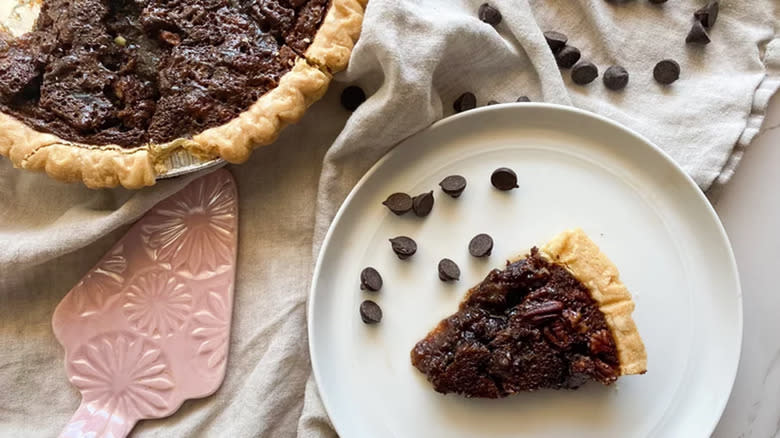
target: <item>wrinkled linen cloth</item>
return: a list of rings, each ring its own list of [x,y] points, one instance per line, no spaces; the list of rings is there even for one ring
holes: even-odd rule
[[[371,0],[366,14],[363,34],[355,49],[348,72],[338,75],[326,99],[314,105],[299,124],[287,129],[276,144],[256,150],[249,163],[228,167],[238,181],[240,197],[240,241],[234,313],[227,373],[221,389],[211,397],[187,402],[168,419],[141,422],[132,433],[139,437],[322,437],[335,436],[312,381],[306,339],[306,300],[316,253],[337,208],[361,175],[398,142],[452,113],[452,103],[463,91],[474,91],[481,106],[491,99],[509,103],[524,94],[533,100],[576,106],[607,116],[641,133],[669,153],[705,190],[728,181],[751,138],[758,132],[768,100],[779,86],[780,44],[776,36],[780,4],[775,0],[725,0],[707,47],[694,47],[683,44],[694,12],[705,0],[674,0],[658,7],[643,0],[614,5],[601,0],[490,0],[504,15],[497,29],[478,20],[476,11],[483,0]],[[157,186],[134,192],[121,189],[93,191],[14,169],[6,159],[0,160],[0,436],[43,437],[56,435],[79,405],[79,394],[65,379],[62,349],[53,336],[50,320],[56,304],[133,222],[157,202],[184,186],[193,176],[160,182]],[[584,88],[571,83],[569,71],[560,72],[542,35],[543,30],[560,30],[603,72],[611,64],[621,64],[632,74],[627,88],[621,92],[607,91],[600,79]],[[671,87],[659,87],[651,77],[656,61],[673,57],[682,65],[682,78]],[[351,115],[338,104],[340,91],[352,82],[363,87],[370,98]]]

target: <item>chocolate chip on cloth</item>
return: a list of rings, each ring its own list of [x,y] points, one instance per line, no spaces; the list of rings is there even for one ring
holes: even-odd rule
[[[362,321],[366,324],[376,324],[381,322],[383,314],[381,309],[379,305],[373,301],[369,300],[366,300],[361,303],[359,310]]]
[[[502,191],[506,191],[514,189],[519,187],[517,183],[517,176],[515,172],[511,169],[504,167],[502,167],[495,170],[491,175],[491,184],[496,188]]]
[[[694,16],[696,20],[700,21],[703,26],[708,29],[713,27],[717,19],[719,11],[719,2],[716,0],[710,2],[700,9],[694,12]]]
[[[650,3],[657,4],[661,4],[666,3],[667,0],[650,0]]]
[[[568,38],[565,34],[555,31],[548,31],[543,33],[546,41],[553,53],[556,53],[566,45]]]
[[[424,193],[414,197],[413,200],[413,210],[416,216],[420,217],[424,217],[430,214],[432,210],[434,204],[434,200],[433,191],[429,191],[431,192]]]
[[[360,286],[361,290],[378,291],[382,288],[383,284],[383,280],[380,274],[375,268],[371,267],[367,267],[362,270],[360,276]]]
[[[485,2],[479,7],[478,12],[478,16],[480,20],[493,26],[498,25],[502,20],[502,16],[499,10]]]
[[[475,236],[470,242],[468,248],[471,255],[475,257],[485,257],[491,255],[494,243],[492,238],[487,234],[483,233]]]
[[[527,103],[531,102],[531,99],[527,96],[521,96],[517,98],[516,102],[521,103]]]
[[[406,236],[399,236],[388,240],[391,244],[392,249],[399,259],[404,260],[410,257],[415,254],[417,250],[417,246],[416,242],[412,239]]]
[[[598,69],[593,63],[586,61],[581,61],[574,66],[572,70],[571,75],[572,80],[575,84],[582,85],[586,85],[594,81],[598,76]]]
[[[398,192],[390,195],[383,203],[390,211],[397,215],[402,215],[413,209],[413,200],[409,194]]]
[[[460,270],[458,266],[455,262],[448,258],[444,258],[439,262],[438,267],[438,274],[441,281],[456,281],[460,279]]]
[[[344,108],[350,111],[355,111],[361,104],[365,102],[366,98],[365,92],[361,88],[357,86],[350,86],[345,88],[342,92],[341,97],[341,103]]]
[[[706,45],[711,41],[706,29],[700,21],[696,19],[693,24],[686,38],[686,43],[691,44],[697,44]]]
[[[576,64],[579,60],[581,56],[580,50],[575,47],[566,45],[555,54],[556,63],[557,63],[559,67],[566,69],[570,68]]]
[[[610,66],[605,72],[603,78],[604,85],[609,89],[614,91],[621,90],[627,86],[629,79],[629,75],[625,68],[621,66]]]
[[[439,185],[444,192],[453,198],[458,198],[466,188],[467,184],[465,177],[458,175],[450,175],[443,179],[439,184]]]
[[[653,71],[654,79],[661,84],[668,85],[678,80],[681,71],[679,63],[671,59],[666,59],[657,63]]]
[[[453,108],[456,113],[458,113],[476,108],[476,97],[473,93],[469,92],[465,92],[456,99],[453,104]]]

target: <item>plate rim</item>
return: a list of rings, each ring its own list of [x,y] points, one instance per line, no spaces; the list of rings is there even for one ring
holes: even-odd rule
[[[678,174],[683,177],[689,187],[694,190],[696,198],[704,204],[706,212],[714,221],[719,235],[727,250],[730,268],[734,273],[736,282],[734,291],[737,299],[737,330],[736,361],[728,376],[729,389],[728,396],[724,398],[717,410],[718,414],[706,430],[708,436],[712,434],[719,423],[732,394],[742,356],[744,329],[744,311],[741,278],[731,242],[720,218],[709,200],[690,175],[667,153],[643,135],[607,117],[579,108],[557,104],[531,102],[533,103],[505,103],[481,107],[448,116],[405,138],[392,147],[389,151],[373,164],[355,184],[339,207],[330,223],[318,251],[306,302],[307,343],[313,378],[326,415],[337,434],[341,435],[339,424],[334,419],[328,401],[329,397],[322,391],[320,366],[312,353],[314,349],[312,323],[314,316],[315,295],[318,285],[325,252],[331,240],[337,225],[358,192],[386,161],[398,154],[399,147],[411,139],[445,127],[481,113],[521,107],[535,109],[544,109],[568,113],[581,117],[589,118],[617,129],[643,143],[656,153]]]

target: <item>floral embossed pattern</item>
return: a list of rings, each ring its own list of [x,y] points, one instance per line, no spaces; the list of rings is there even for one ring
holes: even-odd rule
[[[124,280],[123,274],[128,264],[123,253],[124,247],[120,243],[92,270],[78,283],[71,294],[76,312],[83,317],[87,317],[99,311],[113,292],[119,288]]]
[[[193,337],[201,341],[198,350],[198,354],[206,356],[208,366],[213,368],[222,365],[227,357],[229,330],[227,330],[230,323],[230,309],[220,294],[213,292],[209,292],[207,296],[206,305],[204,309],[198,311],[194,316],[196,325],[192,332]]]
[[[124,313],[132,325],[142,333],[155,337],[166,336],[179,329],[192,312],[192,296],[187,286],[179,281],[168,270],[138,277],[127,289],[125,293],[126,297],[123,306]]]

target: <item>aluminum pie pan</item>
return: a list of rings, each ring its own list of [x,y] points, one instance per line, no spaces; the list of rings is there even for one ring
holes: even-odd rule
[[[31,29],[40,11],[42,0],[0,0],[0,29],[17,37]],[[196,172],[222,165],[225,161],[219,158],[204,161],[190,154],[184,150],[177,150],[164,160],[163,165],[166,170],[155,177],[159,179],[165,179]]]

